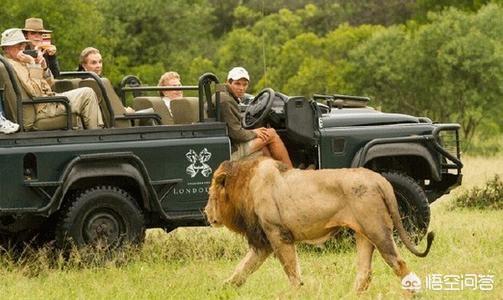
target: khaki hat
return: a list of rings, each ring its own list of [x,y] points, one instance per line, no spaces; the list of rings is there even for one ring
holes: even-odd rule
[[[39,18],[29,18],[25,20],[25,28],[23,28],[23,31],[36,32],[46,33],[50,33],[53,31],[47,30],[45,30],[43,24],[43,20]]]
[[[247,71],[242,67],[235,67],[229,71],[227,78],[227,80],[231,79],[234,80],[238,80],[243,78],[249,81],[249,75]]]
[[[21,29],[17,28],[12,28],[4,31],[1,36],[1,42],[0,47],[7,46],[11,46],[16,45],[22,43],[30,43],[30,41],[26,39]]]

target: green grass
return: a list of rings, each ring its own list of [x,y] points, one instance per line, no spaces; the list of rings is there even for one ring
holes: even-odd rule
[[[149,230],[144,246],[140,249],[128,249],[108,260],[104,259],[100,253],[73,254],[69,259],[64,259],[59,252],[46,249],[26,253],[17,261],[6,254],[0,255],[0,299],[194,299],[268,299],[272,298],[291,299],[358,299],[353,290],[353,283],[355,276],[355,252],[350,243],[343,241],[344,245],[338,248],[317,249],[310,247],[300,247],[299,254],[304,284],[300,289],[291,289],[278,261],[272,257],[240,288],[225,287],[222,283],[232,272],[234,268],[246,251],[246,241],[225,229],[203,228],[181,228],[169,234],[156,230]],[[494,290],[490,292],[477,291],[423,291],[416,296],[420,299],[503,299],[503,210],[448,210],[453,195],[449,195],[432,205],[432,220],[430,229],[436,232],[436,239],[427,258],[417,258],[401,246],[400,251],[410,268],[423,279],[428,274],[439,273],[444,275],[485,274],[495,275]],[[400,299],[406,296],[401,288],[400,281],[376,252],[373,263],[373,279],[369,290],[362,295],[360,299]],[[465,184],[453,194],[483,183],[488,178],[502,169],[500,159],[489,162],[478,159],[466,159]]]

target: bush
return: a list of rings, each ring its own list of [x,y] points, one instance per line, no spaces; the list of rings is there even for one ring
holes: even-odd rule
[[[475,187],[459,196],[454,199],[454,204],[452,208],[465,208],[488,209],[503,209],[503,183],[498,175],[495,175],[494,178],[486,182],[485,186],[481,188],[479,187]]]

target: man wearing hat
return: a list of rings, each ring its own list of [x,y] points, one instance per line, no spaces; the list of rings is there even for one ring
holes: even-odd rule
[[[53,77],[50,71],[46,70],[47,66],[44,59],[40,55],[35,58],[27,54],[23,53],[30,41],[25,38],[21,29],[13,28],[3,32],[1,38],[1,46],[7,59],[14,69],[17,76],[26,93],[31,97],[38,97],[51,96],[55,95],[51,88]],[[96,95],[92,89],[87,87],[72,90],[56,95],[68,97],[72,112],[80,116],[84,124],[85,128],[91,129],[103,127],[103,122]],[[44,103],[40,104],[36,104],[36,119],[43,119],[65,114],[66,112],[64,105],[56,103]]]
[[[51,44],[50,39],[50,35],[52,31],[44,29],[43,20],[39,18],[29,18],[25,20],[25,27],[23,28],[23,32],[26,38],[31,41],[34,50],[39,51],[43,56],[47,63],[48,68],[50,69],[54,77],[58,77],[60,72],[59,65],[56,55],[57,50],[55,46]],[[44,40],[44,36],[46,37]]]
[[[226,91],[222,92],[220,99],[221,117],[227,124],[232,146],[231,160],[236,160],[258,152],[271,157],[284,163],[290,168],[292,168],[292,164],[287,150],[281,139],[274,128],[267,128],[263,127],[250,130],[244,129],[241,124],[241,117],[238,105],[244,97],[250,81],[248,72],[242,67],[235,67],[229,71],[226,84]]]

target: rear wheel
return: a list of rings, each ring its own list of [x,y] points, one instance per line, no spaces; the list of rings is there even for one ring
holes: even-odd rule
[[[69,240],[78,246],[84,246],[88,245],[97,247],[116,248],[128,243],[133,244],[138,244],[143,241],[145,233],[144,217],[136,203],[129,193],[117,187],[109,186],[100,186],[88,189],[78,195],[74,196],[71,203],[62,214],[60,221],[56,229],[56,235],[57,241],[60,246],[64,246]]]
[[[427,232],[430,220],[430,209],[427,197],[424,191],[418,183],[414,179],[407,175],[396,171],[390,171],[381,174],[392,184],[395,193],[402,222],[405,229],[408,233],[411,240],[417,244],[420,242]]]

